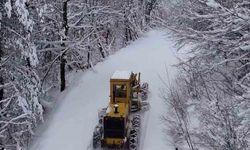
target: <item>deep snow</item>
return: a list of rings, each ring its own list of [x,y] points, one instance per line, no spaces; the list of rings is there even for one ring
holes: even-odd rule
[[[173,150],[170,138],[164,134],[163,130],[164,126],[159,117],[166,111],[167,107],[159,96],[159,89],[163,86],[159,76],[166,74],[166,68],[173,78],[175,70],[171,65],[177,62],[175,55],[174,41],[173,43],[163,31],[150,31],[141,38],[115,54],[109,57],[103,62],[96,65],[93,70],[91,70],[84,72],[78,72],[75,76],[75,78],[65,92],[58,97],[57,101],[59,101],[55,109],[46,123],[36,139],[30,149],[33,150],[86,150],[91,143],[93,129],[97,123],[97,115],[98,109],[107,106],[109,98],[109,80],[114,72],[117,70],[127,70],[136,72],[140,71],[141,73],[142,81],[148,82],[150,94],[149,99],[151,107],[148,113],[148,117],[145,122],[142,137],[141,149],[146,150]]]

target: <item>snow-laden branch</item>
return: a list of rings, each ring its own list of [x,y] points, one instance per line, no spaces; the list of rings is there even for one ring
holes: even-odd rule
[[[5,124],[0,127],[0,132],[2,130],[11,124],[20,125],[27,125],[31,123],[27,121],[21,121],[19,120],[24,119],[28,117],[30,115],[26,114],[22,114],[18,116],[11,119],[12,120],[4,121],[0,121],[0,124]]]

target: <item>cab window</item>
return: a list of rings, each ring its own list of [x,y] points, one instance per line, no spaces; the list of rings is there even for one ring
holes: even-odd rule
[[[120,98],[126,98],[127,94],[126,96],[127,92],[127,88],[126,85],[114,85],[114,96]]]

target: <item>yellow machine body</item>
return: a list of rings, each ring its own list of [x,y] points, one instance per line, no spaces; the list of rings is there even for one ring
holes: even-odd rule
[[[104,128],[104,135],[101,141],[102,141],[102,147],[123,147],[126,142],[127,138],[127,134],[129,126],[129,119],[131,103],[132,95],[134,91],[139,89],[132,88],[139,83],[140,79],[140,74],[135,74],[131,72],[116,72],[110,80],[110,98],[107,110],[105,115],[104,118],[103,124]]]

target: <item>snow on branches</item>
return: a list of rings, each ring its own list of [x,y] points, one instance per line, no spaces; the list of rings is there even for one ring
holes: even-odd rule
[[[16,11],[19,16],[19,20],[26,28],[29,32],[32,32],[33,28],[33,23],[34,23],[29,17],[29,12],[26,5],[29,2],[26,0],[16,0],[15,3],[15,5]]]
[[[11,0],[9,0],[5,3],[5,7],[8,18],[12,17],[11,16],[11,12],[12,14],[11,10],[12,12]]]
[[[43,120],[44,109],[48,103],[44,98],[49,90],[58,87],[62,80],[58,79],[59,74],[64,77],[64,82],[67,78],[67,73],[73,70],[88,69],[98,62],[103,60],[108,56],[137,38],[146,29],[145,18],[145,10],[147,3],[149,10],[147,16],[149,16],[156,1],[136,0],[137,1],[125,0],[68,0],[64,1],[60,0],[1,0],[0,3],[0,92],[0,115],[1,119],[0,124],[0,149],[3,147],[7,149],[21,149],[27,145],[29,140],[32,137],[34,128]]]
[[[34,133],[33,130],[39,123],[43,121],[43,109],[40,103],[41,97],[41,91],[40,80],[34,67],[38,64],[38,60],[36,50],[36,46],[33,41],[32,37],[33,27],[33,23],[31,15],[28,9],[28,1],[24,0],[5,0],[0,2],[0,10],[1,16],[0,20],[1,24],[0,32],[1,36],[0,41],[0,119],[0,148],[3,148],[12,150],[17,149],[21,150],[25,145],[26,147],[30,138]]]
[[[189,106],[195,106],[194,110],[189,110],[190,113],[198,114],[197,120],[199,120],[198,128],[193,128],[192,135],[192,139],[196,146],[208,149],[247,149],[250,144],[250,127],[249,110],[250,106],[248,94],[250,90],[250,58],[249,44],[250,40],[249,19],[250,13],[250,4],[248,0],[235,1],[233,0],[224,1],[218,0],[184,0],[172,4],[177,7],[169,7],[168,13],[172,15],[166,20],[166,26],[170,29],[177,40],[180,47],[191,44],[191,48],[184,48],[188,56],[180,62],[178,66],[182,72],[182,77],[184,80],[184,90],[190,91],[183,97],[189,98]]]

